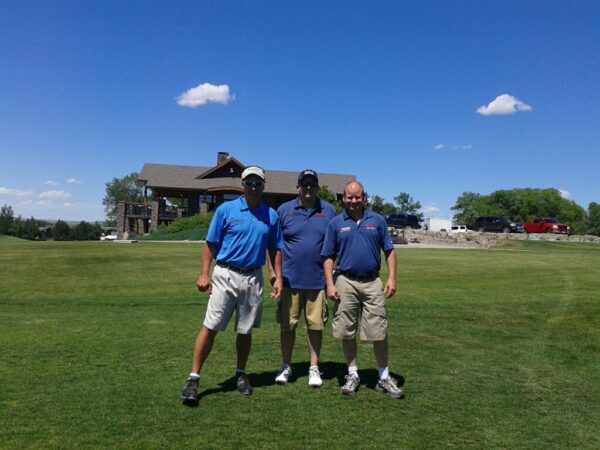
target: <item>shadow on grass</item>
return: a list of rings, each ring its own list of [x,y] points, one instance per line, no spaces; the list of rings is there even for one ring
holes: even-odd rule
[[[340,387],[345,383],[345,376],[347,373],[347,367],[345,363],[331,362],[321,362],[318,367],[322,373],[322,380],[331,380],[336,379]],[[247,375],[251,385],[255,389],[274,385],[278,370],[255,373],[248,373]],[[233,376],[221,382],[218,388],[208,389],[199,393],[199,400],[211,394],[235,391],[237,390],[235,378]],[[361,386],[371,389],[375,388],[379,377],[377,369],[364,369],[359,371],[359,376],[361,380]],[[309,364],[305,362],[300,363],[291,363],[292,375],[289,381],[289,384],[308,378]],[[404,385],[405,381],[404,377],[390,371],[391,376],[397,379],[399,387]]]

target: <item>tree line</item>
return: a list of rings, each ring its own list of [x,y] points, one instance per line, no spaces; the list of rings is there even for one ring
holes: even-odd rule
[[[14,212],[11,206],[5,204],[0,209],[0,234],[8,235],[30,240],[41,240],[52,239],[56,241],[73,241],[98,240],[103,232],[102,226],[98,223],[90,223],[83,221],[72,227],[64,221],[60,220],[53,224],[46,221],[38,220],[32,217],[28,219],[23,219],[19,216],[15,217]]]
[[[499,190],[487,195],[465,191],[457,200],[451,209],[456,212],[454,218],[458,223],[467,225],[473,222],[478,216],[502,216],[517,222],[527,223],[535,217],[551,217],[571,226],[575,234],[583,234],[600,235],[600,205],[594,201],[590,203],[587,211],[575,202],[563,197],[558,189],[550,188],[545,189],[533,188],[518,188],[510,190]]]

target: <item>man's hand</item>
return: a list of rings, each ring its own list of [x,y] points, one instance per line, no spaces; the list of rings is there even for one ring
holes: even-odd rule
[[[212,285],[210,277],[207,275],[201,274],[198,278],[196,282],[197,287],[199,291],[204,292],[208,291],[210,294],[212,291]]]
[[[283,285],[283,282],[281,277],[277,278],[276,276],[275,279],[273,283],[272,284],[273,288],[271,294],[271,299],[276,300],[280,297]]]
[[[395,280],[391,279],[388,279],[384,289],[384,295],[388,298],[392,297],[396,292],[396,285]]]
[[[340,297],[339,293],[335,287],[335,285],[330,285],[332,286],[327,286],[327,297],[332,300],[336,302],[339,302],[341,297]]]

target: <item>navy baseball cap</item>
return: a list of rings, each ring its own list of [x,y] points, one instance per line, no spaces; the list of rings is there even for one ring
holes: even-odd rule
[[[298,177],[298,182],[302,181],[304,178],[308,177],[312,177],[317,183],[318,185],[318,176],[316,172],[314,170],[310,169],[306,169],[301,172],[300,173]]]

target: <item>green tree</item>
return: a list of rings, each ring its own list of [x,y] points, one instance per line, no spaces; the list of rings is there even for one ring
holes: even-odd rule
[[[488,195],[483,195],[471,192],[466,192],[459,196],[455,204],[451,209],[457,212],[454,217],[458,223],[471,224],[477,217],[488,215],[502,216],[515,221],[528,222],[534,217],[552,217],[571,226],[576,234],[584,231],[586,227],[586,214],[584,209],[571,200],[563,198],[559,190],[552,188],[543,189],[535,188],[518,188],[510,190],[497,190]]]
[[[419,221],[423,221],[424,217],[423,213],[417,212],[422,207],[419,201],[415,201],[408,193],[402,192],[400,194],[394,197],[394,200],[398,206],[397,211],[400,213],[413,214],[417,216]]]
[[[600,204],[595,202],[591,202],[588,207],[588,216],[587,233],[593,235],[600,236]]]
[[[392,214],[396,211],[396,207],[392,204],[388,202],[385,202],[383,198],[377,195],[370,198],[368,203],[370,209],[379,214],[384,215]]]
[[[72,230],[71,236],[73,240],[82,241],[91,239],[92,231],[92,225],[89,223],[84,221],[80,221]]]
[[[481,194],[470,192],[465,192],[457,198],[455,205],[451,207],[451,210],[456,211],[454,218],[456,223],[469,225],[479,216],[484,214],[480,213],[482,200]]]
[[[102,202],[105,208],[107,224],[114,226],[116,223],[117,207],[118,201],[123,201],[131,203],[143,203],[144,197],[144,187],[137,182],[138,172],[133,172],[122,178],[113,178],[113,180],[105,184],[106,190],[106,194]]]
[[[331,191],[329,189],[327,185],[323,185],[325,186],[320,186],[318,197],[332,204],[335,208],[338,213],[344,210],[344,206],[341,202],[337,200],[336,195]]]
[[[13,233],[13,225],[15,220],[14,216],[14,212],[11,206],[6,204],[1,207],[0,212],[0,234],[5,234],[7,235]]]
[[[53,228],[53,239],[56,241],[66,241],[71,239],[71,230],[68,224],[62,220],[58,220],[55,224]]]
[[[18,228],[18,232],[17,237],[30,240],[39,240],[41,237],[41,233],[40,228],[44,223],[32,217],[24,221],[19,220],[21,223]]]

